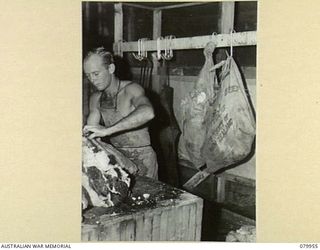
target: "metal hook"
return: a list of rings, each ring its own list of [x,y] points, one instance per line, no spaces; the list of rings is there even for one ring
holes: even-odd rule
[[[161,57],[165,60],[171,60],[173,57],[173,51],[170,45],[171,45],[173,37],[174,38],[176,37],[172,35],[168,36],[166,36],[165,39],[165,54]]]
[[[137,43],[138,43],[138,54],[132,53],[135,59],[139,60],[140,61],[145,60],[143,59],[147,58],[147,51],[146,51],[144,42],[149,39],[147,38],[141,38],[143,39],[139,39]]]
[[[163,60],[166,60],[167,54],[167,39],[168,41],[167,37],[167,35],[164,39],[164,54],[161,55],[161,56]]]
[[[141,57],[141,39],[139,39],[137,43],[138,45],[138,54],[134,53],[131,54],[135,57],[134,58],[140,61],[142,60]]]
[[[171,34],[169,38],[170,40],[170,45],[169,54],[171,60],[173,57],[172,41],[172,39],[176,38],[176,37],[172,35]]]
[[[212,35],[212,39],[216,44],[216,36],[218,35],[217,32],[213,32]]]
[[[161,60],[162,56],[161,49],[161,45],[160,44],[162,39],[163,41],[163,36],[162,38],[161,36],[157,38],[157,59],[160,60]]]
[[[233,57],[233,33],[235,33],[235,30],[231,30],[230,35],[230,56]]]
[[[141,53],[142,59],[146,59],[147,57],[147,51],[145,47],[145,41],[149,40],[148,38],[144,38],[142,39],[141,40]]]

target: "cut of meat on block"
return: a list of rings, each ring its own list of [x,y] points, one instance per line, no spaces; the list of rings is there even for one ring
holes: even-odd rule
[[[131,195],[125,202],[117,206],[106,208],[95,208],[88,210],[84,217],[82,224],[82,241],[200,241],[202,217],[203,200],[196,196],[163,183],[146,177],[137,176]]]
[[[132,180],[128,173],[133,173],[135,169],[135,165],[128,159],[127,159],[119,152],[110,145],[106,144],[101,144],[95,140],[84,137],[82,139],[82,209],[84,210],[93,207],[110,207],[122,202],[123,200],[127,198]]]

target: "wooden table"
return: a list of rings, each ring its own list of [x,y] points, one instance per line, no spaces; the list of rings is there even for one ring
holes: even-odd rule
[[[199,241],[201,236],[201,229],[203,200],[196,196],[178,189],[173,188],[163,183],[144,177],[137,177],[136,182],[132,191],[132,198],[130,198],[128,203],[121,208],[98,209],[94,209],[84,214],[85,216],[90,217],[90,212],[93,217],[85,220],[82,224],[82,241]]]

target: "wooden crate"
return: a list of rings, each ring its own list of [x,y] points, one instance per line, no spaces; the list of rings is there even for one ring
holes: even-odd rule
[[[177,198],[158,201],[154,208],[144,208],[133,213],[129,212],[125,214],[118,215],[106,214],[101,215],[98,219],[97,224],[82,224],[82,241],[199,241],[201,236],[202,211],[203,205],[203,200],[196,196],[183,191]],[[158,186],[166,184],[155,182],[144,192],[155,193]]]

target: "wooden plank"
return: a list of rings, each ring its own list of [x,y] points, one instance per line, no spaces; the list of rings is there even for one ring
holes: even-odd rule
[[[128,41],[132,41],[134,40],[135,30],[135,21],[134,23],[135,17],[135,13],[133,8],[128,8],[127,22],[123,25],[126,25],[127,29],[127,37]]]
[[[143,231],[144,226],[144,222],[145,216],[135,216],[136,224],[136,232],[135,237],[137,241],[141,241],[145,240],[144,237],[144,229]]]
[[[152,231],[153,217],[152,213],[148,213],[144,218],[144,222],[143,229],[142,229],[144,237],[143,238],[144,241],[151,241],[152,237]]]
[[[196,203],[196,213],[195,218],[196,216],[196,224],[195,235],[195,239],[196,241],[200,241],[201,239],[201,234],[202,218],[203,204],[203,200],[201,200],[199,199]]]
[[[188,228],[188,235],[186,240],[195,241],[195,237],[196,221],[196,204],[191,204],[190,207],[189,223]]]
[[[256,184],[255,180],[240,176],[232,174],[226,172],[222,174],[221,174],[226,180],[227,181],[240,182],[251,187],[255,187],[256,185]]]
[[[221,12],[220,27],[220,33],[224,34],[228,34],[233,31],[234,25],[234,14],[235,4],[234,2],[226,1],[227,2],[222,2]]]
[[[108,241],[120,241],[120,224],[116,223],[118,224],[114,224],[110,225],[110,235],[108,237]]]
[[[97,18],[98,24],[97,22],[98,32],[99,36],[103,36],[103,18],[102,14],[103,10],[102,2],[98,2],[97,5]]]
[[[221,176],[217,176],[217,202],[222,203],[224,202],[225,198],[225,176],[223,175],[219,175]]]
[[[111,239],[109,238],[110,236],[111,227],[109,226],[102,226],[100,229],[99,237],[99,241],[108,241]]]
[[[159,241],[160,239],[160,229],[161,217],[161,213],[157,213],[153,215],[153,219],[152,234],[152,241]]]
[[[221,218],[224,220],[234,221],[238,223],[240,225],[256,225],[256,221],[247,217],[243,216],[239,214],[223,208],[221,211]]]
[[[209,41],[215,41],[217,45],[217,48],[222,47],[227,47],[231,45],[231,34],[219,34],[214,36],[210,35],[211,36],[199,36],[182,38],[178,38],[172,39],[170,45],[173,50],[198,49],[204,48]],[[248,31],[246,32],[238,32],[232,34],[232,42],[233,46],[251,46],[257,44],[256,39],[256,31]],[[123,52],[133,52],[137,51],[138,46],[136,41],[132,42],[121,42],[119,43]],[[157,51],[157,40],[150,40],[145,42],[145,47],[147,51]],[[163,51],[164,47],[164,41],[160,41],[160,47]],[[119,46],[116,42],[114,47]]]
[[[187,227],[189,227],[190,211],[190,206],[183,206],[182,213],[183,213],[182,220],[182,231],[181,240],[187,240],[188,232],[189,228]]]
[[[146,6],[139,4],[130,3],[126,2],[128,3],[123,3],[123,6],[128,6],[138,8],[149,10],[155,10],[155,8],[153,7]]]
[[[226,2],[222,2],[221,5],[221,16],[219,24],[220,26],[220,33],[223,34],[229,34],[233,31],[234,23],[234,9],[235,3],[233,2],[228,2],[230,1]],[[217,53],[216,58],[217,63],[219,63],[221,61],[226,59],[226,55],[225,50],[221,50]]]
[[[162,19],[162,14],[161,10],[156,10],[154,11],[153,12],[153,40],[157,40],[161,35],[161,31],[162,25],[161,27]],[[157,58],[157,54],[155,51],[152,55],[153,67],[153,72],[151,72],[155,75],[157,75],[159,71],[159,62]]]
[[[171,5],[159,7],[154,8],[157,10],[166,10],[180,8],[189,7],[201,5],[208,4],[208,2],[200,2],[196,3],[187,3],[181,4]]]
[[[126,241],[134,241],[135,239],[135,233],[136,225],[134,219],[132,219],[127,221],[126,230]]]
[[[127,224],[127,220],[123,220],[125,221],[121,221],[120,224],[120,241],[124,241],[128,240],[126,238],[127,235],[126,232]]]
[[[177,215],[176,224],[177,222],[176,227],[176,240],[179,241],[183,240],[182,233],[183,235],[183,207],[180,206],[176,208],[176,217]]]
[[[166,241],[167,239],[167,233],[168,217],[168,212],[169,211],[166,210],[162,211],[160,225],[160,241]]]
[[[168,216],[167,233],[167,239],[168,241],[172,241],[176,240],[176,232],[177,214],[176,210],[177,211],[176,207],[168,211]]]
[[[115,43],[117,43],[123,40],[123,18],[122,3],[118,3],[114,4],[114,39]],[[122,56],[121,47],[116,46],[118,47],[115,48],[114,46],[114,54]],[[121,45],[120,43],[119,45]]]
[[[88,2],[82,2],[82,6],[84,9],[84,20],[85,34],[88,34],[90,29],[90,3]]]
[[[98,238],[99,230],[98,226],[94,225],[83,225],[81,231],[81,240],[84,241],[98,241]]]
[[[88,234],[88,241],[99,241],[99,232],[96,230],[92,231]]]

